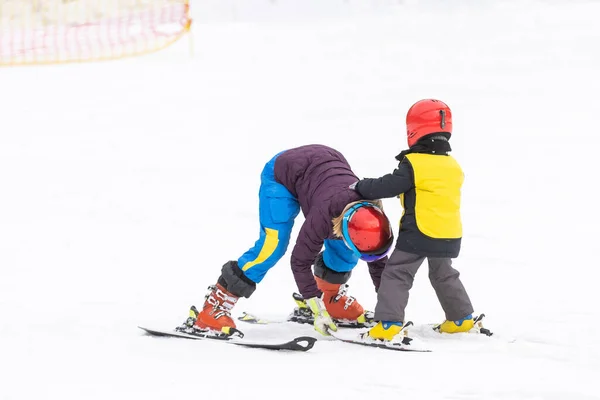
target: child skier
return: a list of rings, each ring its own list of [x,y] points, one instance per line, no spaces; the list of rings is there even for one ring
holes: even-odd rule
[[[451,150],[449,142],[452,132],[452,114],[450,109],[442,100],[426,99],[417,102],[409,109],[406,117],[407,135],[409,149],[401,152],[396,158],[400,163],[393,172],[376,179],[362,179],[352,186],[364,199],[378,199],[399,196],[403,210],[397,242],[382,275],[375,311],[375,321],[380,321],[365,334],[374,339],[390,340],[401,331],[405,320],[405,310],[415,275],[426,257],[429,265],[429,278],[446,315],[446,320],[437,328],[441,332],[452,333],[469,331],[474,325],[472,304],[459,276],[459,272],[452,267],[452,258],[458,257],[461,245],[462,227],[460,211],[461,189],[464,178],[463,171],[455,159],[448,154]]]
[[[194,311],[180,330],[230,335],[237,327],[229,314],[240,297],[249,298],[268,271],[286,253],[295,219],[301,210],[305,218],[291,254],[291,266],[298,289],[314,316],[314,327],[321,334],[328,335],[327,330],[338,330],[334,320],[365,322],[364,309],[354,298],[345,295],[345,285],[360,258],[367,262],[373,283],[377,291],[388,253],[393,243],[393,235],[389,221],[382,210],[380,201],[366,201],[348,186],[358,180],[342,153],[323,145],[307,145],[280,152],[267,163],[262,171],[259,192],[259,208],[260,236],[255,245],[237,259],[228,261],[224,264],[216,284],[210,287],[201,311]],[[314,276],[311,268],[314,263]]]

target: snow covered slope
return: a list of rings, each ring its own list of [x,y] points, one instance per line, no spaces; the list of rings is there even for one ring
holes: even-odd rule
[[[596,325],[599,318],[597,244],[598,210],[596,197],[600,62],[600,3],[576,1],[443,2],[439,1],[371,2],[336,2],[308,2],[300,14],[298,1],[254,2],[257,8],[216,8],[216,1],[195,4],[194,39],[150,57],[100,64],[0,70],[0,399],[89,399],[286,398],[527,399],[597,399],[600,355]],[[454,110],[453,154],[465,167],[463,251],[455,263],[477,309],[498,337],[435,337],[422,326],[444,319],[425,271],[419,272],[406,314],[435,352],[424,354],[384,352],[321,339],[309,353],[289,354],[235,348],[210,342],[164,340],[142,336],[138,323],[171,327],[183,321],[191,304],[201,305],[206,287],[214,283],[224,262],[239,255],[255,242],[258,231],[257,196],[260,169],[277,150],[318,141],[342,150],[359,176],[378,176],[396,167],[395,155],[405,146],[404,115],[413,101],[428,97],[444,99]],[[248,311],[270,318],[283,318],[294,306],[290,296],[295,289],[287,255],[267,276],[251,299],[240,300],[233,315]],[[243,326],[248,338],[280,339],[303,334],[318,335],[309,326]],[[359,265],[350,282],[350,293],[372,310],[376,300],[365,265]],[[394,221],[402,214],[396,199],[383,202]]]

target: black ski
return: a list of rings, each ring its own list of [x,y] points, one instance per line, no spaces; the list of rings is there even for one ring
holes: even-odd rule
[[[235,337],[222,335],[221,336],[209,335],[200,333],[196,334],[191,334],[173,330],[158,330],[139,326],[137,326],[148,334],[153,336],[179,338],[195,340],[200,340],[204,339],[215,340],[224,343],[251,348],[273,350],[296,351],[305,352],[313,348],[314,343],[318,340],[312,337],[306,336],[297,337],[292,340],[287,342],[274,344],[257,342],[251,342],[239,339]]]

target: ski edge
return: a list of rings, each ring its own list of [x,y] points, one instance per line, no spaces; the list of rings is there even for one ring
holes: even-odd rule
[[[203,336],[197,336],[181,332],[160,330],[139,326],[137,327],[151,336],[164,337],[170,337],[181,338],[191,340],[200,340],[205,339],[212,340],[228,344],[251,348],[274,350],[282,350],[304,352],[311,350],[317,341],[316,338],[309,336],[300,336],[286,342],[280,343],[246,342],[235,338]]]
[[[341,337],[331,331],[330,334],[335,340],[350,344],[360,345],[362,346],[382,349],[395,351],[408,352],[416,352],[429,353],[433,350],[429,349],[411,348],[410,345],[399,344],[395,345],[387,345],[383,343],[369,342],[364,342],[357,339],[350,339]]]

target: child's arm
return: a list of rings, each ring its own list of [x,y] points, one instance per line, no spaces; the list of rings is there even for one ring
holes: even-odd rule
[[[368,177],[357,182],[354,188],[364,199],[371,200],[394,197],[404,193],[414,186],[414,182],[412,168],[408,162],[401,162],[398,167],[391,174],[387,174],[379,178],[372,179]]]

